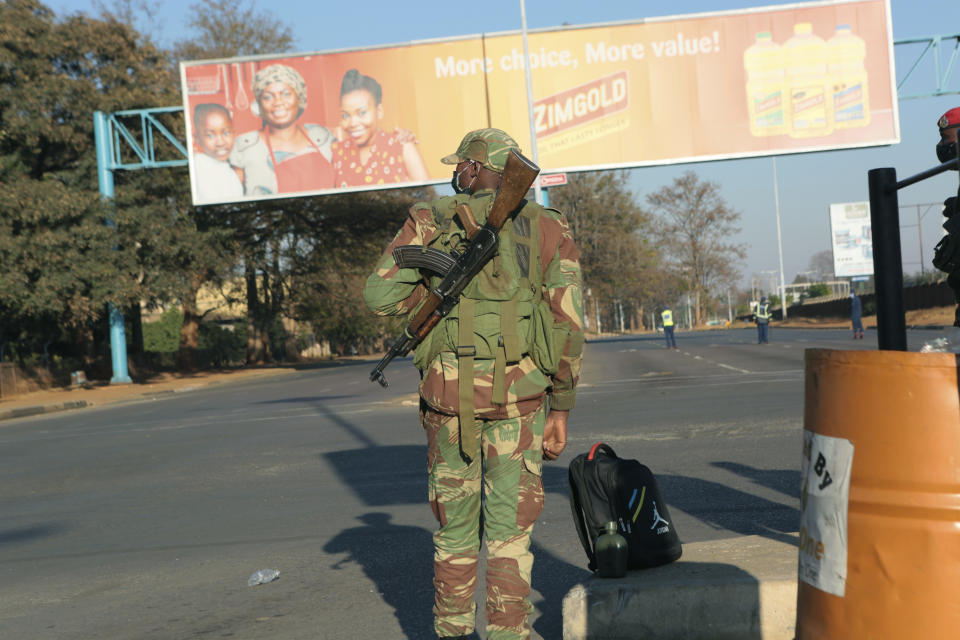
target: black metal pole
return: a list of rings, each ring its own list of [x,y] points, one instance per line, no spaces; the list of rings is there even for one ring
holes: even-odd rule
[[[902,295],[903,280],[898,208],[896,169],[890,168],[876,168],[868,172],[873,248],[874,273],[876,288],[876,304],[879,350],[907,351],[906,340],[905,312]]]

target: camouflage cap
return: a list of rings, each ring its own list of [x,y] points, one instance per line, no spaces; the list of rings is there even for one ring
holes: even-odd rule
[[[475,160],[488,169],[499,173],[503,173],[510,148],[520,150],[519,146],[515,140],[502,130],[494,128],[485,128],[472,131],[465,135],[455,153],[443,157],[440,161],[446,164],[456,164],[465,160]]]

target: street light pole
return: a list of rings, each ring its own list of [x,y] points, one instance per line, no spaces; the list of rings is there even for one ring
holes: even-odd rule
[[[778,250],[779,262],[782,320],[787,320],[787,308],[785,290],[785,282],[783,262],[783,256],[781,230],[780,210],[778,189],[778,185],[776,163],[776,157],[772,156],[774,192],[777,228]]]
[[[531,143],[532,162],[539,167],[534,108],[530,62],[528,47],[527,29],[525,5],[525,0],[520,0],[522,28],[522,38],[524,54],[525,78],[526,83],[527,101]],[[545,194],[541,187],[540,176],[538,175],[534,181],[535,201],[539,204],[544,205],[543,198]]]

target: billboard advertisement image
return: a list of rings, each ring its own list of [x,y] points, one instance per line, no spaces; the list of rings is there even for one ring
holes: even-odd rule
[[[533,31],[528,35],[537,159],[545,173],[627,167],[890,144],[899,140],[889,0],[844,0]],[[353,50],[181,63],[181,72],[194,202],[198,204],[447,182],[452,170],[439,159],[453,152],[466,131],[491,126],[506,130],[532,156],[523,42],[519,31]]]
[[[859,202],[855,203],[830,204],[831,235],[833,244],[834,272],[836,277],[860,276],[868,276],[874,273],[872,233],[869,202]]]

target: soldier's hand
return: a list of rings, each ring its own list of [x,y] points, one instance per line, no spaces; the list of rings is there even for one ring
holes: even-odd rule
[[[550,410],[545,423],[543,443],[543,456],[549,460],[556,460],[564,450],[566,445],[567,429],[567,419],[570,411]]]

